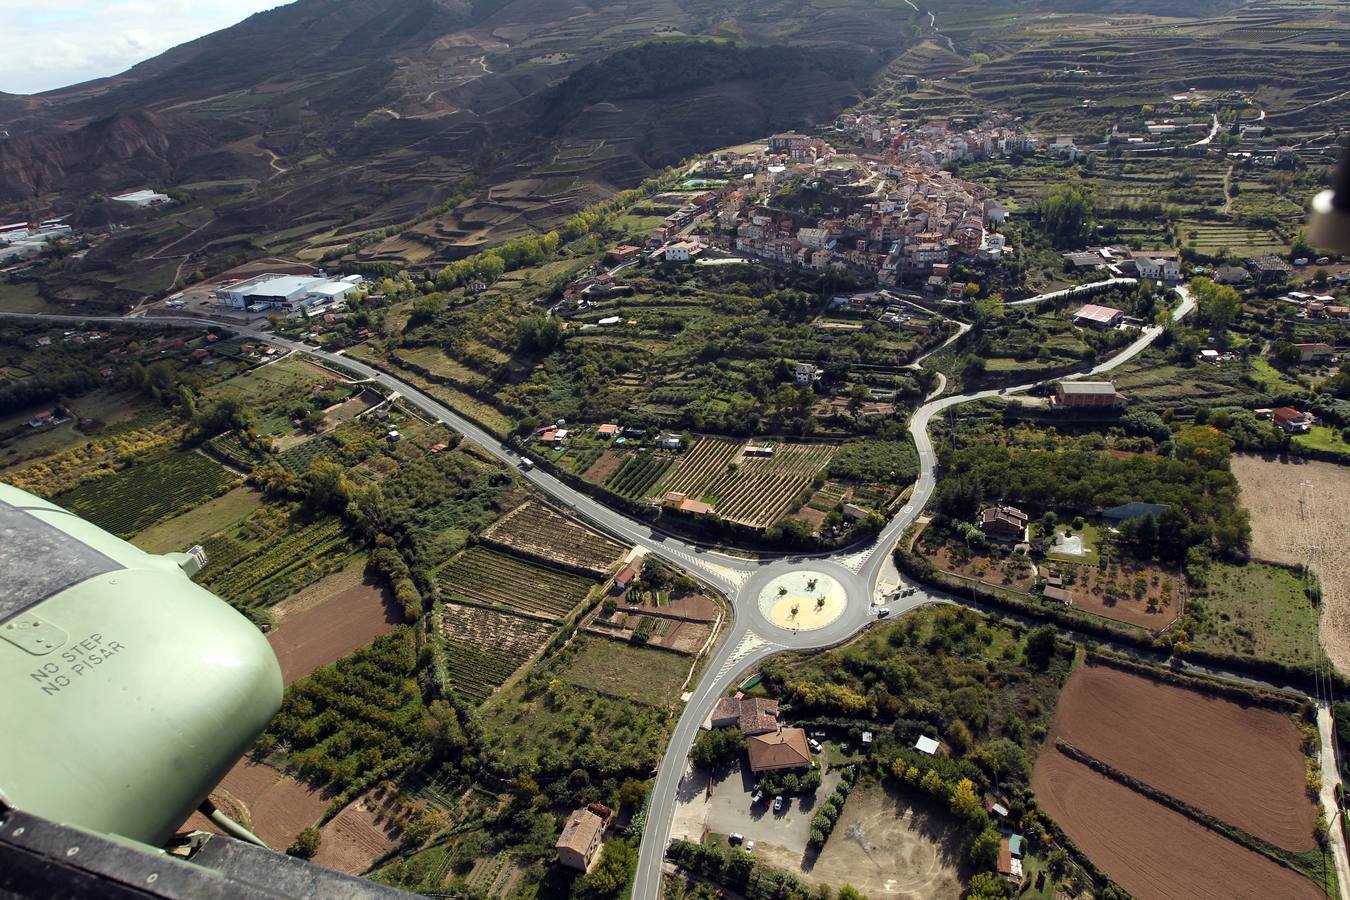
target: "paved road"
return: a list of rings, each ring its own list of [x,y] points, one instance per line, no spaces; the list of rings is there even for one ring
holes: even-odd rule
[[[1089,295],[1117,285],[1133,285],[1137,283],[1137,279],[1130,277],[1113,277],[1101,281],[1091,282],[1060,290],[1006,303],[1005,306],[1014,306],[1033,305],[1046,300],[1053,300],[1068,297]]]
[[[993,396],[1025,392],[1033,383],[1000,390],[990,390],[930,400],[913,413],[910,428],[918,453],[920,471],[908,502],[886,525],[872,543],[831,554],[752,559],[733,556],[658,532],[613,510],[542,471],[519,472],[520,476],[598,527],[698,575],[730,598],[735,613],[728,635],[709,658],[673,732],[653,787],[633,895],[638,900],[656,900],[659,894],[661,870],[680,785],[687,772],[689,750],[716,702],[747,670],[774,653],[834,646],[847,640],[876,620],[876,606],[901,614],[926,604],[952,602],[947,595],[918,586],[909,597],[876,598],[875,591],[883,567],[900,535],[917,519],[936,489],[936,452],[928,432],[932,418],[953,406]],[[404,401],[450,426],[508,466],[519,467],[520,456],[481,428],[408,383],[360,361],[261,332],[252,327],[181,317],[83,317],[2,313],[6,317],[56,321],[222,328],[313,357],[401,395]],[[767,584],[777,576],[805,569],[835,578],[844,589],[848,601],[837,620],[809,632],[784,628],[769,621],[760,605]],[[1161,326],[1150,326],[1128,347],[1079,377],[1094,376],[1118,367],[1138,355],[1162,332]],[[1181,301],[1172,315],[1180,320],[1195,306],[1186,288],[1178,287]]]

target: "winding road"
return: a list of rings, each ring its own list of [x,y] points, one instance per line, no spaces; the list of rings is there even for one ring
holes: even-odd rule
[[[538,468],[517,474],[597,527],[694,574],[729,597],[735,615],[725,639],[711,653],[675,727],[653,786],[633,893],[636,900],[656,900],[680,786],[689,773],[688,753],[714,705],[753,666],[775,653],[831,647],[848,640],[876,619],[880,607],[896,615],[926,604],[952,602],[947,595],[916,585],[909,597],[879,596],[882,571],[900,535],[918,518],[936,490],[936,452],[928,432],[931,420],[953,406],[986,398],[1024,392],[1035,386],[1031,384],[931,399],[913,413],[909,429],[918,452],[919,472],[909,499],[872,542],[832,554],[753,558],[735,556],[661,533],[610,508]],[[450,408],[402,380],[357,360],[258,331],[253,327],[185,317],[95,317],[0,313],[2,317],[53,321],[221,328],[313,357],[398,394],[407,403],[452,428],[503,463],[518,469],[521,457],[509,447]],[[776,578],[804,573],[837,581],[846,600],[836,618],[817,628],[794,629],[774,623],[770,610],[777,599]],[[1164,330],[1156,325],[1142,329],[1138,339],[1101,364],[1070,378],[1090,377],[1114,369],[1142,353]],[[1181,300],[1172,315],[1176,321],[1190,313],[1195,303],[1185,287],[1177,287]],[[967,329],[962,327],[950,340],[957,340]]]

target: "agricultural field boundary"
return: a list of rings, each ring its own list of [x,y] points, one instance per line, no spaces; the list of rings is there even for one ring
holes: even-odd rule
[[[617,562],[629,549],[628,543],[565,513],[553,502],[532,497],[500,517],[478,538],[482,543],[525,560],[595,580],[605,580],[616,566]],[[531,508],[541,509],[546,513],[560,518],[570,527],[586,532],[614,545],[614,555],[606,565],[587,566],[548,556],[530,549],[518,546],[498,535],[508,531],[516,519],[528,516]]]
[[[1308,878],[1325,890],[1329,898],[1338,896],[1335,866],[1325,860],[1330,850],[1315,849],[1301,853],[1286,851],[1255,836],[1244,830],[1203,812],[1179,799],[1144,782],[1120,770],[1061,738],[1055,738],[1055,749],[1069,758],[1086,766],[1125,787],[1188,818],[1211,831],[1288,869]]]
[[[962,597],[962,602],[987,611],[991,610],[1029,620],[1056,624],[1085,642],[1106,641],[1126,645],[1160,662],[1171,656],[1171,649],[1153,640],[1149,632],[1121,624],[1108,624],[1111,620],[1068,613],[1054,607],[1035,603],[1015,595],[1000,592],[992,586],[963,581],[939,571],[925,558],[913,552],[912,546],[915,536],[902,536],[893,554],[897,569],[924,585]],[[1339,691],[1350,692],[1350,679],[1338,671],[1327,674],[1314,664],[1297,665],[1202,650],[1191,647],[1179,659],[1197,665],[1211,665],[1225,669],[1239,677],[1258,680],[1279,679],[1286,685],[1314,697],[1322,680],[1330,677]]]
[[[1259,705],[1285,714],[1301,714],[1305,704],[1297,697],[1255,685],[1246,686],[1196,673],[1184,673],[1139,662],[1132,658],[1105,652],[1096,648],[1089,648],[1085,654],[1085,661],[1090,664],[1100,664],[1131,674],[1137,675],[1180,688],[1222,697],[1244,705],[1248,704]]]

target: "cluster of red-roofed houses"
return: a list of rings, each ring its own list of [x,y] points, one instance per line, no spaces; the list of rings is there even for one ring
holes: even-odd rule
[[[756,773],[809,768],[813,764],[812,751],[805,731],[798,727],[783,727],[778,720],[778,702],[772,699],[738,696],[720,699],[712,714],[710,724],[713,728],[736,727],[746,739],[746,750],[751,771]]]

